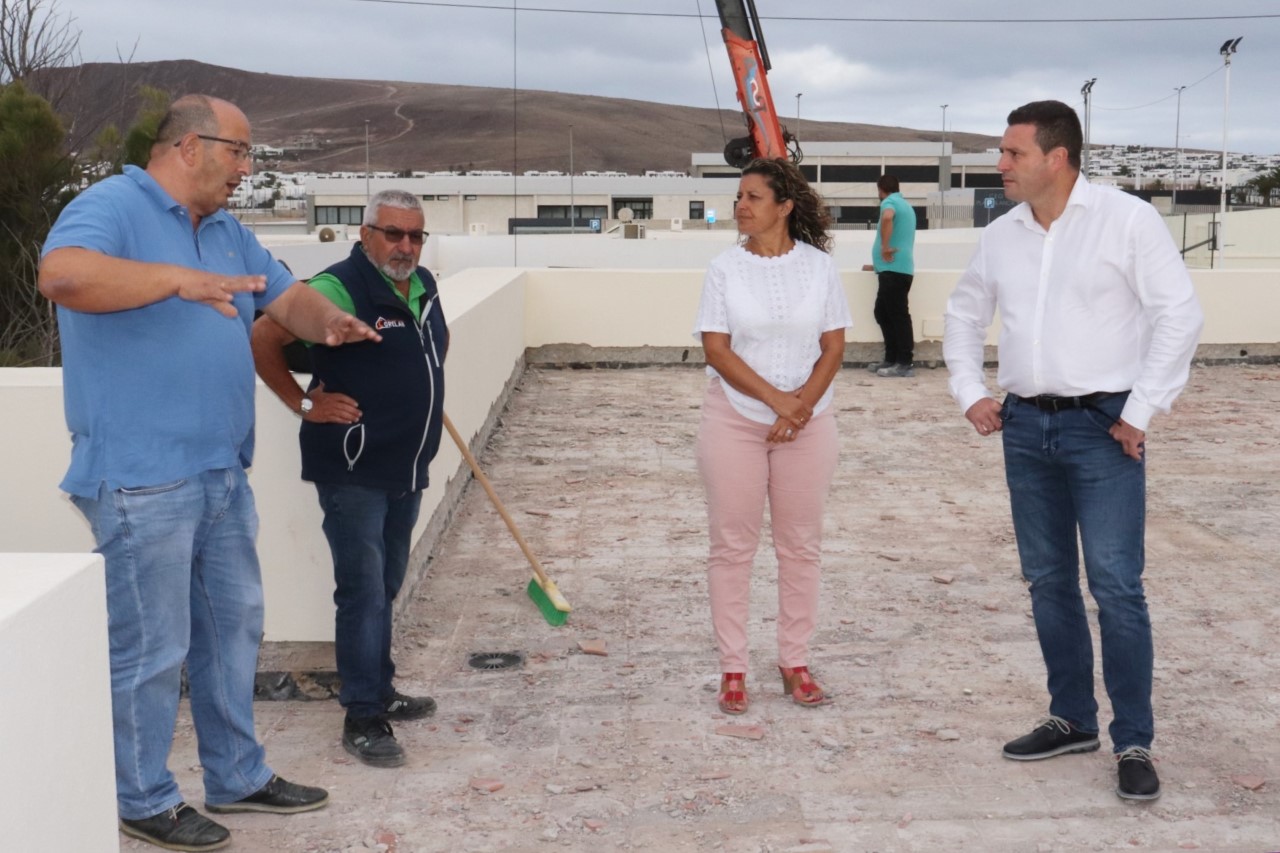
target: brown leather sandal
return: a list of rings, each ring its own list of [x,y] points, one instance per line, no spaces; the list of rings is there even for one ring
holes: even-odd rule
[[[779,670],[782,678],[784,694],[789,695],[796,704],[806,707],[813,707],[826,703],[825,693],[809,672],[807,666],[788,668],[779,666]]]
[[[749,704],[745,687],[745,673],[724,673],[721,680],[718,701],[719,708],[723,713],[731,715],[740,715],[747,711]]]

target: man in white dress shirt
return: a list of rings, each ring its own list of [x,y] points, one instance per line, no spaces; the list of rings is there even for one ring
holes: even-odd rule
[[[1152,800],[1161,793],[1150,750],[1155,731],[1151,701],[1153,658],[1150,621],[1143,589],[1146,431],[1155,412],[1166,412],[1187,381],[1203,318],[1188,272],[1161,218],[1149,204],[1115,189],[1090,185],[1080,173],[1082,134],[1076,112],[1059,101],[1029,102],[1010,113],[998,163],[1007,197],[1022,204],[987,227],[947,306],[944,345],[952,394],[980,436],[1001,433],[1016,539],[1047,674],[1050,713],[1031,732],[1004,745],[1005,758],[1031,760],[1099,749],[1092,642],[1079,581],[1078,533],[1090,591],[1099,608],[1104,684],[1114,712],[1109,731],[1118,768],[1118,795],[1127,799]],[[1001,317],[997,382],[1008,393],[1002,404],[989,394],[983,371],[983,340],[997,308]]]

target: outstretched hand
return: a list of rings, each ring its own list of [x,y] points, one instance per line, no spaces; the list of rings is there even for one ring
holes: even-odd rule
[[[207,305],[226,317],[234,319],[239,313],[233,304],[235,294],[243,292],[262,292],[266,286],[266,277],[259,275],[220,275],[201,270],[189,269],[179,278],[177,294],[182,299]]]
[[[336,312],[325,322],[325,334],[324,343],[328,346],[338,346],[345,343],[352,343],[367,340],[379,342],[383,339],[374,329],[354,316],[343,312]]]

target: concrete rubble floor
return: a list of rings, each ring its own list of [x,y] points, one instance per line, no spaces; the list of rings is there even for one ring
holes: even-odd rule
[[[323,811],[291,816],[224,816],[237,851],[756,851],[1268,851],[1280,849],[1280,774],[1277,555],[1280,551],[1280,366],[1197,366],[1172,415],[1156,418],[1149,440],[1147,589],[1156,640],[1155,701],[1163,798],[1143,805],[1118,799],[1106,730],[1110,709],[1097,674],[1105,743],[1102,751],[1022,764],[1000,758],[1001,743],[1028,730],[1047,709],[1043,669],[1013,540],[999,441],[977,437],[946,393],[946,370],[921,368],[913,380],[878,379],[852,367],[836,380],[842,455],[828,505],[821,614],[810,663],[834,701],[810,710],[784,701],[774,663],[774,561],[766,531],[753,580],[751,708],[743,717],[725,718],[716,708],[717,667],[705,593],[706,516],[693,452],[705,375],[692,369],[527,370],[480,462],[574,610],[565,627],[549,627],[523,592],[530,569],[477,483],[472,483],[397,627],[398,687],[440,701],[434,718],[396,726],[410,761],[394,771],[362,766],[340,748],[341,707],[334,701],[257,703],[257,726],[274,768],[287,778],[327,787],[332,801]],[[190,802],[203,800],[189,711],[184,701],[171,763]],[[488,672],[467,666],[472,652],[523,654],[522,668]],[[584,654],[579,642],[603,641],[607,656]],[[719,731],[727,724],[747,727],[740,738]],[[154,849],[122,837],[124,851]]]

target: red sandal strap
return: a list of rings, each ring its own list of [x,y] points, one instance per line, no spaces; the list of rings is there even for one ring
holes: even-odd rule
[[[823,690],[813,679],[806,665],[791,668],[790,675],[784,674],[788,685],[794,685],[789,687],[789,692],[794,694],[797,689],[806,697],[823,694]]]

